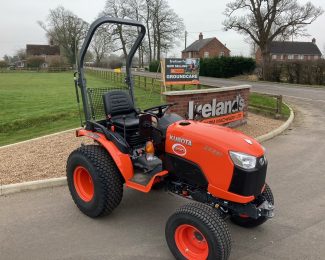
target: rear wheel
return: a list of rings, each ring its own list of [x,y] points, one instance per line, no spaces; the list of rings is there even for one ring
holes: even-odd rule
[[[69,157],[67,163],[67,179],[70,192],[75,203],[83,213],[91,217],[96,217],[106,215],[112,212],[119,204],[123,195],[123,179],[113,160],[104,148],[98,145],[87,145],[79,148],[72,152]]]
[[[267,221],[267,218],[263,216],[264,217],[259,217],[258,219],[254,219],[243,215],[242,216],[234,215],[230,217],[230,220],[234,223],[240,226],[249,228],[258,226],[262,224]],[[271,204],[274,205],[274,199],[273,194],[270,187],[267,185],[269,184],[265,184],[265,188],[262,194],[269,203],[273,203]]]
[[[219,259],[221,260],[228,259],[231,248],[231,237],[226,224],[217,211],[209,206],[199,203],[191,203],[180,208],[168,219],[165,230],[167,244],[176,259],[189,259],[193,260],[212,259]]]

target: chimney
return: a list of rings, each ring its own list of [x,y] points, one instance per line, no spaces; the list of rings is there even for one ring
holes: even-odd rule
[[[203,35],[201,31],[199,35],[199,40],[203,40]]]
[[[316,39],[314,37],[312,40],[313,45],[314,44],[316,44]]]

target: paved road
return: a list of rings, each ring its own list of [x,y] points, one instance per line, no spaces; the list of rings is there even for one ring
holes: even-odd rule
[[[187,201],[160,191],[144,194],[126,189],[122,203],[111,216],[96,220],[91,219],[81,214],[72,202],[66,187],[56,188],[16,194],[0,198],[0,259],[7,259],[155,259],[173,259],[164,240],[164,225],[169,215],[178,207]],[[284,94],[291,97],[286,99],[297,109],[296,119],[290,129],[280,136],[264,143],[268,151],[269,167],[267,179],[274,192],[276,204],[276,214],[274,218],[258,228],[247,230],[228,223],[232,234],[233,246],[231,258],[244,260],[257,259],[325,259],[325,253],[325,149],[325,90],[295,88],[268,84],[264,84],[253,88],[274,93]]]
[[[309,87],[302,87],[302,85],[290,84],[281,84],[269,82],[256,82],[241,80],[225,79],[206,77],[200,76],[200,82],[204,85],[209,85],[213,86],[224,87],[240,85],[251,85],[253,91],[266,93],[273,94],[281,94],[287,97],[293,97],[301,99],[308,101],[313,100],[320,102],[325,103],[325,93],[324,89],[315,88]],[[135,75],[147,76],[155,78],[160,78],[160,73],[142,72],[134,72]]]

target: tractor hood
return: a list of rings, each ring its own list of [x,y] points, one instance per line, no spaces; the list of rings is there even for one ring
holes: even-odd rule
[[[259,157],[263,155],[264,151],[261,145],[254,139],[238,131],[232,130],[232,129],[216,125],[209,124],[196,121],[178,121],[168,127],[166,138],[166,142],[170,143],[171,147],[175,144],[179,144],[187,149],[194,149],[196,153],[203,155],[207,150],[211,153],[222,155],[228,155],[229,151],[239,152]],[[174,149],[171,150],[175,153]]]

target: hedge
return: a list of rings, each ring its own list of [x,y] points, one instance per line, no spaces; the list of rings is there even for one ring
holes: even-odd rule
[[[200,76],[216,77],[221,78],[226,78],[233,77],[239,75],[253,72],[256,66],[255,60],[251,58],[239,57],[216,57],[212,58],[205,58],[200,60]]]
[[[160,61],[155,60],[151,62],[150,61],[149,67],[149,71],[152,72],[161,72],[160,63]]]
[[[272,62],[267,69],[267,79],[271,81],[299,84],[321,85],[325,85],[325,60],[321,59],[316,61],[292,61]]]

